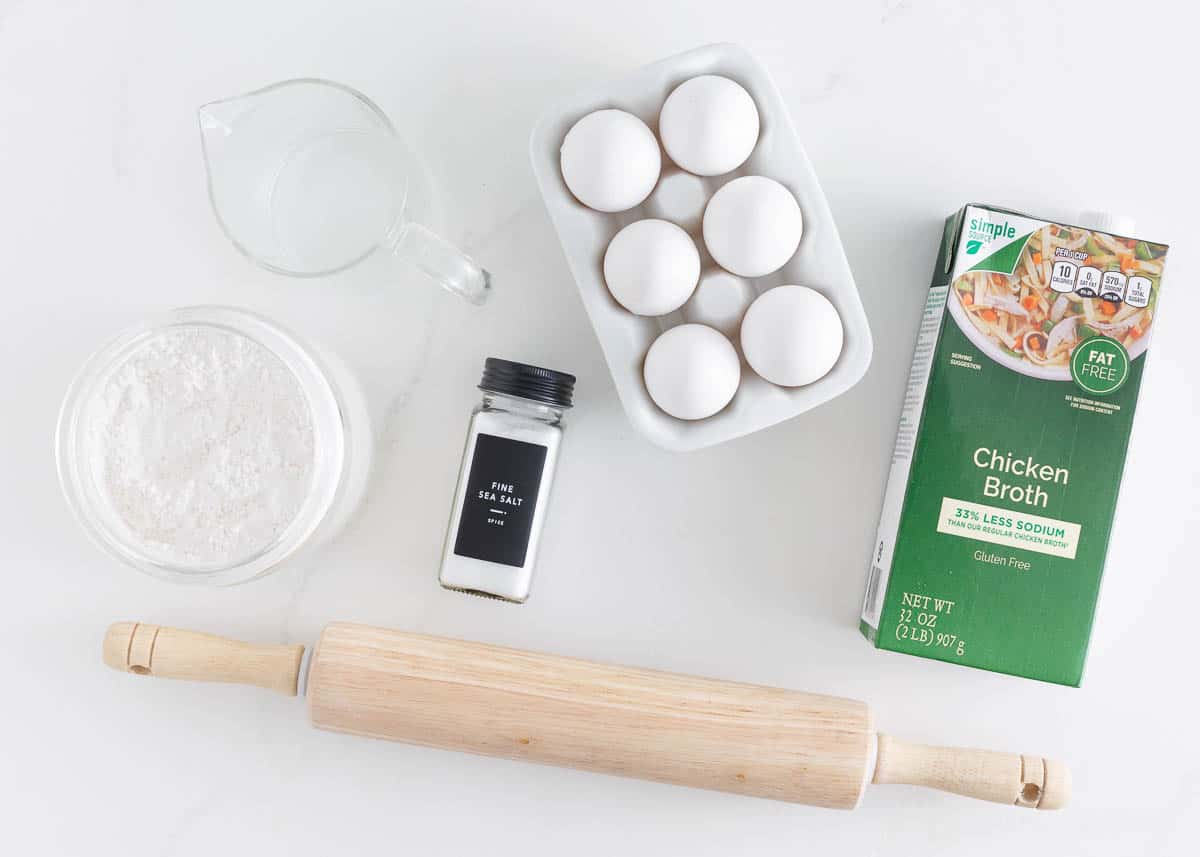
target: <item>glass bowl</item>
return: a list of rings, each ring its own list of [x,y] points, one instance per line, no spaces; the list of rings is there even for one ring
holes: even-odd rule
[[[347,423],[344,394],[313,350],[267,318],[238,308],[215,306],[181,308],[122,332],[91,356],[68,388],[58,419],[56,442],[57,467],[62,490],[76,518],[94,541],[110,554],[142,572],[177,582],[222,586],[245,582],[267,574],[311,542],[331,518],[347,516],[333,513],[348,492],[349,436],[363,431]],[[291,373],[311,410],[313,440],[313,464],[307,492],[293,518],[270,543],[227,563],[174,563],[156,555],[124,525],[99,485],[94,446],[87,436],[88,416],[113,373],[145,342],[175,326],[216,329],[245,337],[272,353]]]

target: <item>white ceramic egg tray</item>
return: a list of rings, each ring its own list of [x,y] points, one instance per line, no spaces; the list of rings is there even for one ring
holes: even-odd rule
[[[831,212],[780,95],[765,68],[741,46],[718,43],[695,49],[644,67],[621,80],[573,96],[549,108],[536,123],[531,138],[531,157],[536,178],[627,414],[634,426],[657,446],[674,451],[695,450],[748,434],[805,412],[846,391],[861,379],[871,359],[872,344],[869,326]],[[662,331],[688,321],[689,307],[659,318],[633,316],[613,299],[604,282],[602,263],[608,243],[622,227],[637,220],[654,217],[671,220],[688,230],[700,251],[705,273],[718,269],[706,251],[698,224],[706,201],[725,182],[744,175],[763,175],[779,181],[796,195],[803,213],[804,231],[797,253],[780,271],[749,281],[756,294],[782,284],[806,285],[824,294],[837,307],[844,329],[844,347],[831,372],[812,384],[797,388],[778,387],[760,378],[743,361],[741,386],[730,404],[714,416],[698,421],[679,420],[659,410],[646,391],[642,371],[645,353]],[[577,120],[596,109],[619,108],[640,117],[657,135],[659,110],[669,93],[683,81],[701,74],[719,74],[740,83],[752,95],[760,115],[760,139],[749,159],[737,171],[707,179],[684,173],[662,152],[663,170],[658,187],[642,205],[615,215],[587,208],[570,193],[560,173],[559,151],[566,133]]]

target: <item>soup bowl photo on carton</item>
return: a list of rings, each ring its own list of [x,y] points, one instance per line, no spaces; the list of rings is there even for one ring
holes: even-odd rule
[[[950,288],[947,297],[950,313],[967,338],[990,358],[1001,365],[1027,376],[1045,380],[1060,381],[1072,381],[1069,365],[1043,366],[1035,364],[1023,358],[1016,357],[1009,353],[973,323],[957,296],[954,288]],[[1146,335],[1133,342],[1127,349],[1130,359],[1137,359],[1146,349],[1150,336]]]

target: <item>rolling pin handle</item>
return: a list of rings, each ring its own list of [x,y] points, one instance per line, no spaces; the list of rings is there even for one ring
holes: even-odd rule
[[[247,684],[293,696],[297,695],[298,682],[304,647],[299,645],[259,645],[163,626],[131,622],[119,622],[110,626],[103,642],[103,661],[117,671],[157,677]]]
[[[1070,769],[1060,762],[1040,757],[975,749],[930,746],[903,741],[881,733],[878,737],[876,768],[872,782],[878,784],[906,784],[923,786],[988,801],[1042,810],[1060,809],[1068,803],[1071,793]]]

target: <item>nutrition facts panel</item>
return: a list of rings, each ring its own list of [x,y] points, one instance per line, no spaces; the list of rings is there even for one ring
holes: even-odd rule
[[[1074,262],[1060,259],[1053,264],[1049,285],[1054,292],[1065,294],[1074,293],[1082,297],[1099,297],[1115,303],[1126,302],[1132,306],[1140,308],[1148,305],[1152,284],[1149,278],[1142,276],[1129,276],[1121,270],[1100,271],[1097,267],[1079,265]]]

